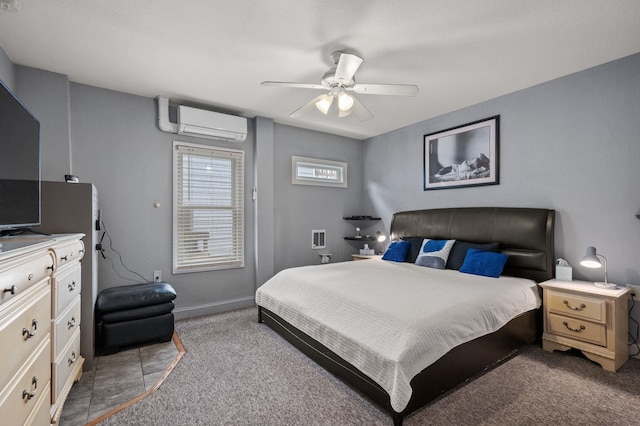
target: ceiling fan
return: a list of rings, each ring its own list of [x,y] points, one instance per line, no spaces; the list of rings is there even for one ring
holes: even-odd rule
[[[324,90],[328,92],[316,97],[289,115],[295,117],[308,112],[314,108],[327,115],[337,98],[338,118],[347,117],[352,113],[361,121],[366,121],[372,118],[373,114],[357,100],[355,96],[349,93],[381,95],[415,96],[420,89],[415,85],[393,84],[370,84],[356,83],[355,75],[364,59],[354,54],[337,51],[330,54],[335,66],[326,72],[322,78],[320,84],[286,82],[268,81],[262,81],[262,85]]]

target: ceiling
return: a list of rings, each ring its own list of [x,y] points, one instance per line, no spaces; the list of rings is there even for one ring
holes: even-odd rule
[[[18,12],[0,11],[0,44],[13,63],[68,75],[70,81],[148,97],[165,96],[177,103],[199,104],[210,109],[249,117],[260,116],[273,118],[275,122],[361,139],[373,136],[616,59],[640,52],[640,0],[625,0],[221,0],[0,0],[0,9],[12,9],[19,2]],[[292,119],[289,114],[323,92],[307,89],[261,86],[263,80],[317,83],[333,64],[329,55],[338,49],[360,55],[365,59],[356,76],[358,83],[418,84],[420,91],[416,97],[356,95],[375,117],[363,123],[352,115],[345,118],[326,116],[315,110],[305,116]]]

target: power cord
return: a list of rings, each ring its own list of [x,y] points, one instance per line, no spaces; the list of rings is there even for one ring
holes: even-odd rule
[[[631,316],[631,312],[632,312],[635,305],[635,298],[636,294],[631,292],[631,305],[629,309],[629,319],[635,324],[636,328],[635,337],[630,330],[628,332],[631,342],[629,346],[635,346],[637,351],[633,354],[628,354],[631,356],[635,356],[640,354],[639,333],[640,335],[640,324]]]
[[[104,247],[102,243],[106,235],[109,241],[109,249],[118,255],[119,260],[120,264],[124,269],[130,273],[135,275],[140,278],[144,282],[150,282],[154,280],[148,280],[139,273],[128,268],[124,263],[122,255],[113,247],[113,241],[110,235],[107,231],[104,221],[101,221],[103,232],[102,236],[99,243],[95,247],[101,254],[104,259],[109,261],[114,272],[121,278],[125,280],[130,281],[137,283],[139,280],[123,276],[117,269],[113,261],[109,256],[105,255]]]

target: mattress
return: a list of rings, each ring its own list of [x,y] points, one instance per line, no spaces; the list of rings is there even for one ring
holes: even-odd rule
[[[536,283],[531,280],[512,277],[491,278],[461,273],[454,270],[438,270],[410,264],[371,259],[367,260],[293,268],[281,271],[257,290],[255,303],[271,311],[327,347],[371,378],[390,394],[391,407],[399,413],[405,408],[411,397],[410,381],[417,374],[456,346],[497,330],[518,315],[539,307],[541,302]]]

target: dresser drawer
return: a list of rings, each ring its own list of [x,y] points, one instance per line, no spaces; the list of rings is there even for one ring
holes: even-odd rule
[[[50,408],[50,382],[48,382],[46,388],[42,389],[42,394],[36,403],[34,409],[29,417],[25,422],[25,426],[37,426],[48,425],[51,423]]]
[[[80,358],[80,330],[77,328],[70,342],[61,352],[53,365],[52,376],[52,399],[51,403],[55,404],[69,378],[74,370],[76,364]]]
[[[51,321],[50,281],[47,279],[24,295],[30,297],[25,303],[16,305],[0,314],[0,348],[2,348],[2,357],[0,367],[0,384],[7,383],[19,368],[44,340],[48,341]]]
[[[591,343],[605,347],[607,346],[606,331],[606,326],[603,324],[594,323],[580,319],[573,318],[554,314],[548,314],[550,332],[560,335],[568,337],[573,339]]]
[[[569,315],[577,318],[581,318],[604,324],[606,321],[606,301],[602,299],[594,298],[582,295],[576,295],[569,293],[549,290],[547,297],[548,311],[558,313],[564,315]]]
[[[14,299],[20,294],[51,275],[54,267],[54,259],[52,253],[44,251],[39,254],[30,258],[26,261],[17,262],[0,268],[0,276],[2,277],[0,283],[0,307],[3,303]]]
[[[80,325],[81,313],[81,300],[78,295],[76,298],[64,312],[55,319],[52,330],[52,358],[55,359],[60,351],[65,347]]]
[[[62,270],[67,264],[71,264],[78,261],[83,257],[84,253],[84,243],[80,240],[76,240],[71,243],[55,246],[53,250],[55,254],[56,262],[56,271]]]
[[[56,318],[70,305],[81,292],[81,267],[79,263],[76,263],[73,267],[55,275],[53,279],[52,310]]]
[[[29,359],[24,367],[20,369],[20,374],[0,395],[0,417],[2,424],[11,425],[22,425],[32,413],[41,398],[45,398],[47,402],[47,408],[49,408],[50,395],[48,391],[51,371],[49,342],[47,338],[38,348],[38,351]]]

